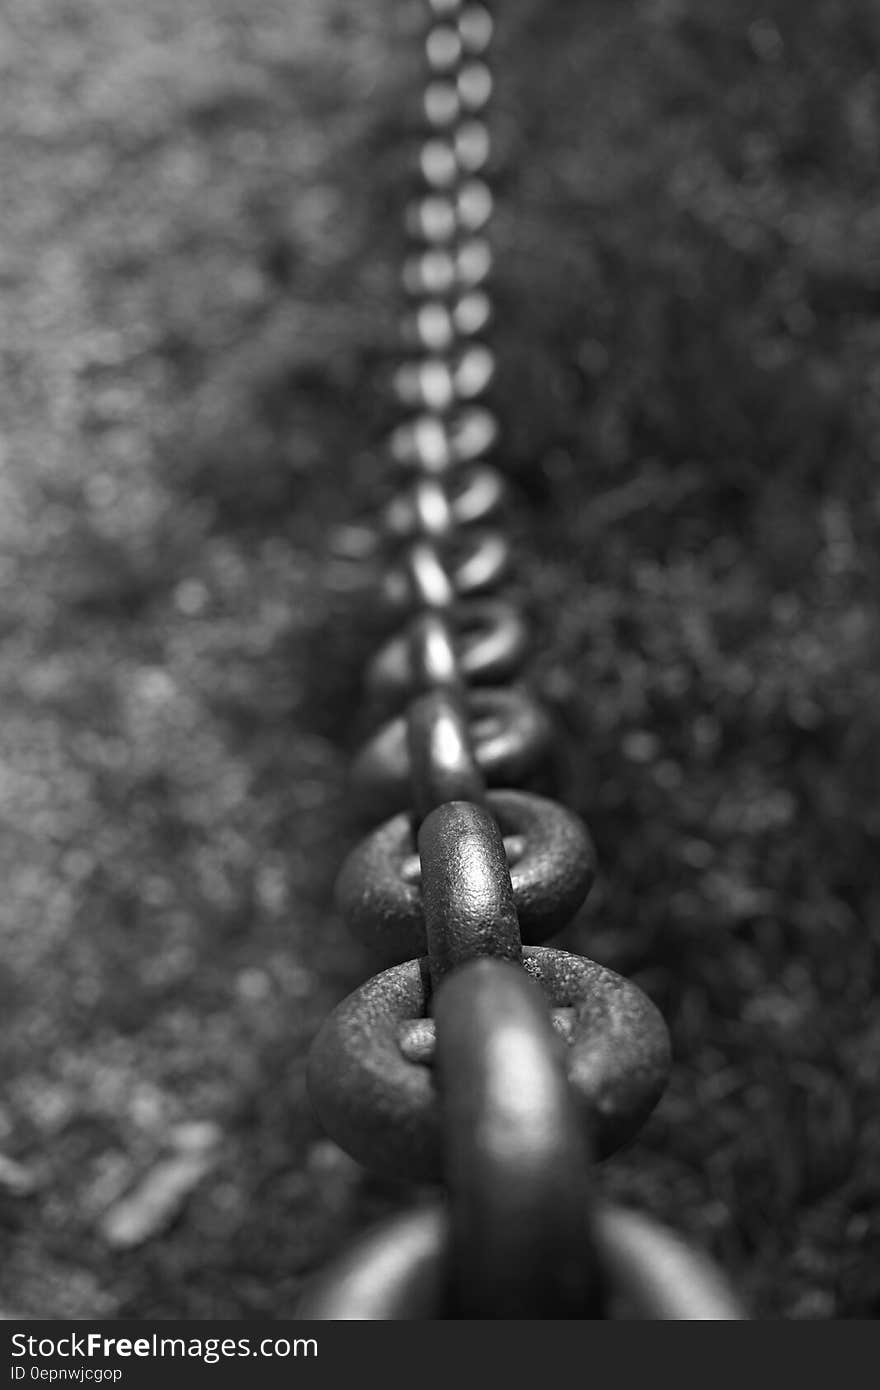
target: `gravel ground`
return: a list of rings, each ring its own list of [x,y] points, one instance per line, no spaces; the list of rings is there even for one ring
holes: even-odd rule
[[[373,969],[333,912],[332,879],[360,830],[349,808],[345,771],[364,725],[358,673],[377,636],[366,594],[375,573],[358,552],[384,487],[381,436],[394,417],[386,385],[395,350],[401,203],[411,175],[419,69],[408,9],[384,0],[6,0],[0,8],[0,698],[2,1092],[0,1096],[0,1300],[7,1314],[75,1318],[288,1318],[302,1280],[370,1218],[411,1195],[364,1175],[317,1129],[303,1088],[306,1045],[332,1004]],[[600,1189],[648,1209],[713,1249],[763,1318],[873,1318],[880,1294],[878,914],[878,586],[880,16],[870,0],[509,1],[499,8],[494,135],[501,461],[521,494],[523,585],[537,625],[532,677],[566,733],[565,798],[589,820],[603,867],[597,890],[563,942],[635,978],[667,1015],[677,1056],[671,1087],[640,1139],[596,1175]]]

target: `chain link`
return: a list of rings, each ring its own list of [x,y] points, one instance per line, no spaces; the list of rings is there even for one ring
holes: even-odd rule
[[[448,1297],[450,1254],[449,1214],[438,1204],[397,1213],[365,1233],[310,1285],[299,1306],[302,1319],[431,1320],[441,1316]],[[714,1263],[670,1230],[642,1214],[600,1202],[593,1211],[592,1236],[598,1249],[607,1306],[612,1316],[646,1320],[739,1320],[748,1316]]]
[[[493,262],[487,231],[493,199],[484,175],[492,154],[484,115],[493,85],[486,59],[494,23],[486,6],[466,0],[427,0],[425,123],[419,162],[423,188],[404,215],[413,244],[401,280],[410,301],[401,336],[411,353],[394,374],[393,387],[407,418],[391,434],[388,459],[404,481],[381,518],[393,555],[377,598],[402,624],[370,663],[365,685],[390,716],[356,759],[352,779],[376,815],[392,815],[348,857],[338,880],[337,901],[348,926],[389,966],[338,1005],[316,1038],[308,1061],[313,1107],[330,1135],[358,1160],[386,1176],[445,1183],[450,1215],[433,1209],[404,1214],[366,1237],[306,1294],[300,1317],[592,1317],[733,1318],[745,1316],[720,1274],[704,1258],[646,1218],[602,1206],[595,1197],[591,1165],[636,1135],[664,1091],[670,1063],[668,1032],[655,1006],[633,983],[583,957],[538,945],[573,919],[596,872],[590,836],[572,812],[522,786],[545,760],[553,736],[550,722],[526,686],[513,684],[529,645],[526,625],[516,605],[496,592],[512,568],[512,547],[496,526],[507,504],[505,482],[485,457],[497,441],[497,421],[480,400],[494,377],[494,356],[480,338],[493,317],[486,286]]]

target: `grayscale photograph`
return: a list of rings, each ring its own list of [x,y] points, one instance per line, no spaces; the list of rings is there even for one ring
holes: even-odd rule
[[[880,1318],[880,3],[867,0],[0,0],[0,1304],[11,1379],[117,1379],[132,1387],[244,1368],[254,1384],[289,1385],[300,1360],[338,1345],[326,1322],[461,1322],[494,1358],[493,1321],[528,1322],[528,1346],[546,1362],[545,1320],[839,1321]],[[557,1345],[578,1357],[584,1331]]]

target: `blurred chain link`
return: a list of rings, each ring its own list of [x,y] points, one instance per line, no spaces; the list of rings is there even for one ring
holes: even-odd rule
[[[446,1204],[401,1214],[369,1233],[315,1282],[297,1309],[302,1318],[739,1318],[747,1316],[712,1262],[648,1218],[604,1205],[595,1197],[592,1165],[637,1134],[664,1091],[670,1064],[669,1035],[655,1006],[634,984],[589,959],[539,945],[575,917],[592,884],[596,868],[589,833],[576,816],[550,799],[522,787],[547,758],[552,725],[527,688],[514,681],[525,657],[529,637],[521,611],[497,592],[512,568],[512,547],[497,525],[508,503],[503,477],[484,459],[499,435],[495,415],[479,401],[494,377],[494,355],[481,339],[493,316],[486,286],[493,262],[487,234],[493,196],[484,176],[492,155],[485,113],[493,86],[487,60],[494,20],[485,5],[464,0],[426,0],[424,136],[420,151],[421,191],[404,214],[412,245],[401,278],[410,301],[401,333],[408,355],[392,382],[405,419],[391,435],[388,460],[402,481],[381,519],[392,555],[377,601],[401,626],[375,655],[366,675],[367,690],[385,700],[389,717],[354,761],[353,782],[384,822],[347,858],[336,892],[346,922],[387,967],[342,1002],[319,1031],[308,1062],[313,1107],[330,1135],[361,1163],[390,1178],[444,1183]]]

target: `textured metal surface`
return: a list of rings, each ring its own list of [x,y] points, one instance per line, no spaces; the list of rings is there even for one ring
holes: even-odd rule
[[[321,1320],[369,1319],[384,1320],[430,1320],[452,1316],[449,1294],[450,1222],[444,1207],[426,1206],[401,1212],[379,1224],[335,1260],[308,1288],[295,1311],[297,1317]],[[601,1204],[593,1210],[591,1226],[607,1297],[606,1315],[623,1320],[741,1320],[750,1316],[720,1268],[707,1254],[644,1215],[615,1205]]]
[[[435,990],[442,979],[465,962],[480,957],[500,958],[520,964],[522,942],[501,830],[490,810],[464,801],[452,801],[439,806],[428,815],[419,829],[418,840],[422,882],[422,903],[432,984]]]
[[[586,828],[574,814],[547,798],[520,791],[489,791],[486,802],[498,822],[505,841],[515,903],[523,941],[533,944],[545,941],[573,918],[587,896],[595,875],[595,853]],[[351,930],[390,964],[421,954],[426,949],[420,887],[421,878],[411,816],[402,813],[383,824],[350,853],[337,882],[337,902]]]
[[[633,1137],[646,1121],[666,1088],[671,1062],[670,1040],[664,1020],[647,995],[630,981],[582,956],[543,947],[524,948],[523,967],[540,983],[553,1007],[572,1010],[571,1031],[565,1059],[568,1078],[595,1126],[596,1151],[603,1158]]]
[[[375,976],[341,1002],[324,1023],[312,1045],[308,1062],[308,1085],[311,1101],[326,1132],[358,1161],[386,1175],[405,1180],[438,1180],[442,1174],[440,1123],[432,1069],[409,1061],[400,1049],[399,1030],[411,1020],[424,1017],[430,995],[427,957],[397,965]]]
[[[309,1059],[309,1089],[315,1109],[328,1133],[356,1159],[379,1172],[404,1179],[441,1179],[443,1171],[439,1109],[434,1075],[429,1066],[408,1061],[400,1047],[401,1031],[409,1021],[427,1016],[431,995],[427,958],[406,962],[376,975],[338,1005],[317,1034]],[[670,1060],[668,1035],[661,1017],[649,999],[632,982],[582,957],[540,947],[523,948],[523,966],[543,987],[550,1004],[572,1010],[569,1042],[564,1054],[566,1073],[585,1121],[594,1131],[597,1152],[608,1155],[634,1135],[647,1118],[665,1088]]]
[[[434,1006],[437,1029],[436,1064],[443,1119],[444,1174],[451,1193],[452,1250],[450,1306],[454,1316],[482,1318],[570,1318],[593,1315],[601,1305],[601,1278],[591,1235],[589,1213],[591,1144],[565,1073],[563,1049],[551,1025],[544,994],[525,972],[505,961],[476,958],[454,970],[437,989]]]

